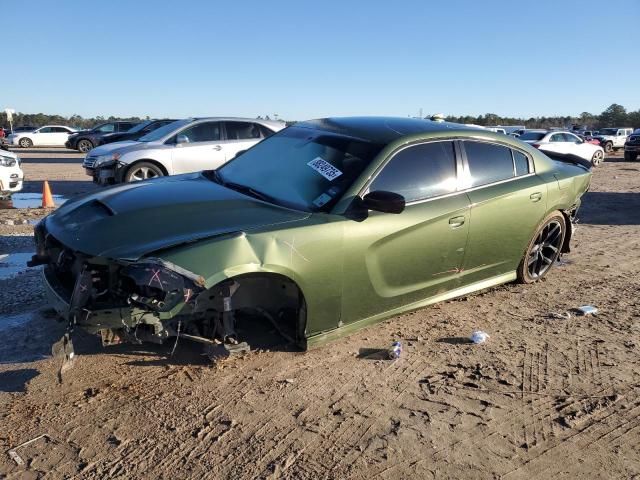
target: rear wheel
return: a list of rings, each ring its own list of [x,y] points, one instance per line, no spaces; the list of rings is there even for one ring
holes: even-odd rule
[[[156,165],[152,163],[148,162],[139,162],[130,166],[125,176],[125,182],[129,182],[138,181],[160,177],[164,176],[164,172]]]
[[[626,151],[624,155],[625,161],[636,161],[638,154],[633,152],[628,152]]]
[[[19,146],[23,148],[29,148],[33,146],[33,143],[31,139],[27,138],[21,138],[19,141]]]
[[[550,270],[560,254],[566,232],[566,225],[564,216],[559,212],[555,211],[544,220],[529,244],[525,254],[517,270],[518,280],[523,283],[534,283],[544,277]]]
[[[90,150],[94,148],[93,144],[90,140],[86,139],[81,139],[77,144],[77,148],[80,152],[85,153],[89,152]]]
[[[606,142],[603,146],[604,150],[607,154],[611,153],[613,150],[613,144],[610,142]]]
[[[593,166],[597,166],[601,164],[604,158],[604,156],[603,151],[599,150],[598,150],[593,154],[592,161]]]

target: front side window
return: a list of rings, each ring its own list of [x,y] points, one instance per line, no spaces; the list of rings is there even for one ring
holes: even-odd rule
[[[223,166],[217,172],[220,182],[230,188],[242,189],[263,197],[274,203],[303,211],[326,212],[337,202],[381,150],[381,145],[326,131],[303,127],[290,127],[264,140]]]
[[[567,133],[565,133],[564,135],[563,133],[566,142],[576,143],[577,142],[580,140],[577,136]]]
[[[102,133],[111,133],[115,131],[115,125],[112,123],[108,123],[96,127],[92,130],[95,132]]]
[[[404,196],[406,202],[421,200],[454,192],[457,185],[455,149],[452,141],[427,143],[413,146],[400,151],[389,161],[371,184],[369,191],[381,190],[393,192]]]
[[[256,124],[248,122],[225,122],[226,135],[228,140],[238,140],[257,139],[261,138],[260,130]]]
[[[220,128],[220,122],[206,122],[197,124],[178,133],[178,136],[182,136],[186,137],[186,143],[191,143],[215,141],[219,141],[221,137]]]
[[[492,183],[508,179],[514,177],[514,168],[511,150],[504,146],[480,142],[468,141],[463,142],[466,153],[470,178],[468,178],[465,186],[475,187]]]
[[[118,126],[118,131],[121,132],[127,132],[135,125],[132,123],[120,123]]]

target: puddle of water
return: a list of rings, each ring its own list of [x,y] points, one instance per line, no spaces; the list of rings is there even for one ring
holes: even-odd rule
[[[0,320],[0,332],[13,328],[25,325],[33,320],[35,316],[33,312],[26,313],[10,316],[3,316]]]
[[[13,278],[30,269],[25,263],[32,258],[33,253],[12,253],[10,254],[0,254],[0,280],[4,280]],[[42,267],[33,267],[37,269]]]
[[[39,208],[42,204],[42,194],[34,193],[15,193],[9,199],[1,200],[0,203],[0,209],[25,208]],[[53,195],[53,199],[56,206],[60,206],[67,201],[67,198],[62,195]]]

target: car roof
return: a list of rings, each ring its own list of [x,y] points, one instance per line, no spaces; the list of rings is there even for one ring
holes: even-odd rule
[[[295,126],[318,129],[359,138],[377,143],[387,144],[397,139],[414,134],[466,130],[474,132],[487,132],[487,130],[455,123],[435,121],[415,118],[391,117],[331,117],[295,123]]]
[[[234,117],[193,117],[185,120],[198,121],[204,121],[202,120],[211,121],[237,121],[258,123],[266,125],[280,126],[280,127],[284,125],[284,123],[279,121],[259,119],[254,118]]]

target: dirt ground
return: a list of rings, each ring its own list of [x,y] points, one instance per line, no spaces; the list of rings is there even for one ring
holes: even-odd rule
[[[640,478],[640,164],[624,162],[618,154],[596,169],[591,190],[585,197],[572,253],[543,282],[530,286],[512,284],[398,317],[308,352],[256,351],[212,365],[198,345],[181,339],[172,357],[170,345],[101,347],[98,338],[79,334],[75,340],[77,360],[61,385],[56,380],[57,363],[50,357],[50,346],[65,330],[47,310],[37,271],[26,271],[0,281],[0,478],[164,478],[400,479],[405,478]],[[54,192],[70,195],[93,188],[81,170],[81,155],[48,151],[44,153],[23,153],[28,191],[39,191],[41,179],[50,179]],[[0,253],[32,252],[31,226],[0,226]],[[376,352],[397,340],[405,345],[400,360],[381,360]],[[553,318],[584,304],[598,307],[597,317]],[[0,219],[39,218],[42,211],[3,210]],[[17,450],[25,464],[19,467],[6,451],[43,433],[47,436]],[[483,345],[466,344],[463,339],[478,328],[491,335]]]

